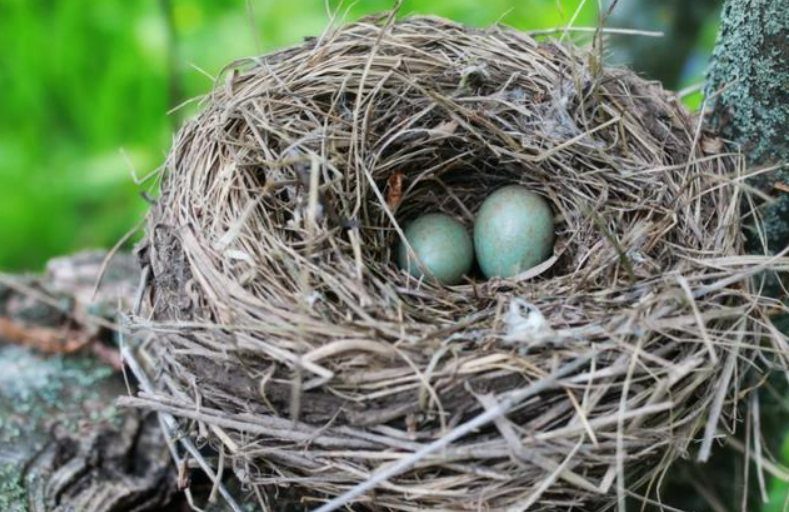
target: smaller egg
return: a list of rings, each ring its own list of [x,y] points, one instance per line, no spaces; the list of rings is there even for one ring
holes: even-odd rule
[[[445,285],[458,284],[471,269],[474,257],[473,244],[471,237],[463,224],[446,214],[434,213],[420,216],[408,225],[404,233],[407,240],[428,276]],[[420,278],[423,274],[419,266],[409,253],[405,244],[401,243],[398,252],[398,261],[400,268],[407,270],[411,275]]]
[[[523,272],[541,263],[552,255],[554,240],[554,224],[552,211],[545,199],[521,186],[514,185],[501,188],[485,199],[478,213],[474,226],[474,245],[479,266],[484,275],[488,277],[510,277]]]

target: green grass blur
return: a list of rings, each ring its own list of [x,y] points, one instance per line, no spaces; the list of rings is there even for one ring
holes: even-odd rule
[[[145,207],[129,171],[131,164],[141,175],[157,167],[166,152],[179,119],[167,113],[177,101],[207,92],[213,84],[202,71],[215,75],[230,60],[298,42],[304,37],[319,34],[328,21],[324,0],[253,1],[254,31],[244,0],[176,0],[133,2],[122,0],[0,0],[0,44],[5,54],[0,60],[0,269],[38,269],[49,257],[82,248],[111,246],[142,217]],[[512,0],[426,0],[405,2],[403,12],[432,13],[483,26],[499,19],[522,28],[547,27],[566,23],[579,1],[564,2],[561,11],[554,0],[519,2]],[[389,0],[363,0],[350,5],[349,20],[391,7]],[[590,1],[577,22],[591,24],[595,15]]]
[[[0,0],[0,102],[0,270],[39,269],[49,257],[80,249],[111,246],[143,217],[146,205],[132,179],[130,166],[142,175],[155,169],[164,158],[184,111],[170,116],[167,111],[184,99],[207,92],[213,86],[208,75],[215,75],[231,60],[299,42],[304,37],[321,33],[328,20],[325,0],[251,0],[253,23],[245,0]],[[585,4],[574,21],[577,26],[595,26],[597,1],[587,0],[405,0],[402,14],[421,13],[445,16],[468,24],[484,26],[500,20],[522,30],[567,25],[581,2]],[[348,20],[392,7],[392,0],[345,1]],[[333,9],[339,0],[328,0]]]

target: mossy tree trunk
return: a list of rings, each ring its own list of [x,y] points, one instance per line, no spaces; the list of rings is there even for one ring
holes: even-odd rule
[[[756,176],[751,182],[774,200],[764,204],[762,216],[769,251],[774,254],[783,250],[789,243],[789,161],[789,3],[785,0],[726,0],[722,11],[720,32],[707,76],[706,95],[711,112],[707,125],[742,149],[752,170],[775,166],[775,170]],[[748,480],[744,476],[746,463],[736,453],[718,453],[720,464],[711,463],[706,470],[710,494],[717,495],[722,503],[747,503],[747,510],[764,509],[753,465]],[[761,405],[761,434],[771,453],[780,453],[780,444],[786,432],[788,418],[784,407],[774,395],[766,392],[759,394]],[[785,396],[786,383],[784,375],[772,375],[771,384]],[[770,493],[782,501],[784,493],[776,481],[769,485]],[[787,331],[787,318],[774,318],[775,324]],[[773,293],[786,300],[781,287],[771,287]],[[762,251],[757,237],[751,237],[755,251]],[[731,470],[733,463],[739,467],[733,478]]]
[[[713,112],[709,125],[728,139],[740,144],[752,166],[770,166],[789,162],[789,7],[786,0],[727,0],[722,13],[720,34],[708,75],[707,96],[712,103]],[[789,170],[783,168],[756,178],[755,183],[776,201],[764,210],[765,227],[770,250],[774,253],[785,248],[789,242],[789,191],[785,188],[789,181]]]

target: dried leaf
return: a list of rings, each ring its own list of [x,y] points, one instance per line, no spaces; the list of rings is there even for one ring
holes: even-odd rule
[[[388,179],[387,200],[387,204],[391,211],[395,211],[402,199],[403,172],[398,170],[393,173]]]
[[[458,127],[458,122],[454,120],[443,122],[437,125],[433,130],[433,131],[446,133],[447,135],[451,135],[455,133]]]
[[[775,182],[774,184],[774,188],[780,191],[787,193],[789,193],[789,184],[783,183],[785,182]]]
[[[717,154],[721,152],[723,148],[723,142],[721,138],[717,137],[712,138],[706,137],[702,139],[701,144],[702,149],[705,154]]]

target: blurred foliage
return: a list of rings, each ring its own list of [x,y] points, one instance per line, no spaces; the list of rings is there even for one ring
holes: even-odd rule
[[[769,484],[768,495],[769,501],[764,508],[765,512],[786,512],[789,508],[789,484],[776,478],[771,478]],[[789,434],[788,432],[781,449],[781,462],[787,467],[789,467]]]
[[[212,79],[231,60],[299,42],[304,37],[320,33],[328,21],[327,8],[337,9],[338,0],[250,0],[163,0],[140,2],[117,0],[0,0],[0,45],[4,50],[0,68],[0,249],[0,269],[37,269],[51,256],[82,248],[111,245],[142,218],[146,206],[132,178],[131,167],[140,175],[152,171],[162,161],[179,121],[190,112],[189,107],[168,116],[168,111],[185,99],[208,92]],[[574,21],[576,26],[595,26],[597,18],[596,0],[405,0],[401,13],[436,14],[481,27],[500,20],[519,29],[549,28],[567,24],[583,4]],[[393,0],[363,0],[345,3],[339,8],[347,20],[390,8]],[[653,26],[642,18],[638,27],[662,28],[658,18]],[[715,19],[707,20],[714,35]],[[705,41],[703,52],[709,52],[710,41]]]
[[[698,84],[708,64],[711,49],[717,38],[722,0],[697,0],[690,2],[683,0],[631,0],[621,2],[613,12],[608,21],[608,26],[624,26],[642,30],[659,31],[663,33],[662,38],[615,36],[610,38],[609,62],[626,64],[645,75],[661,81],[668,89],[680,90]],[[699,92],[686,99],[686,103],[695,108],[699,106],[702,96]]]

